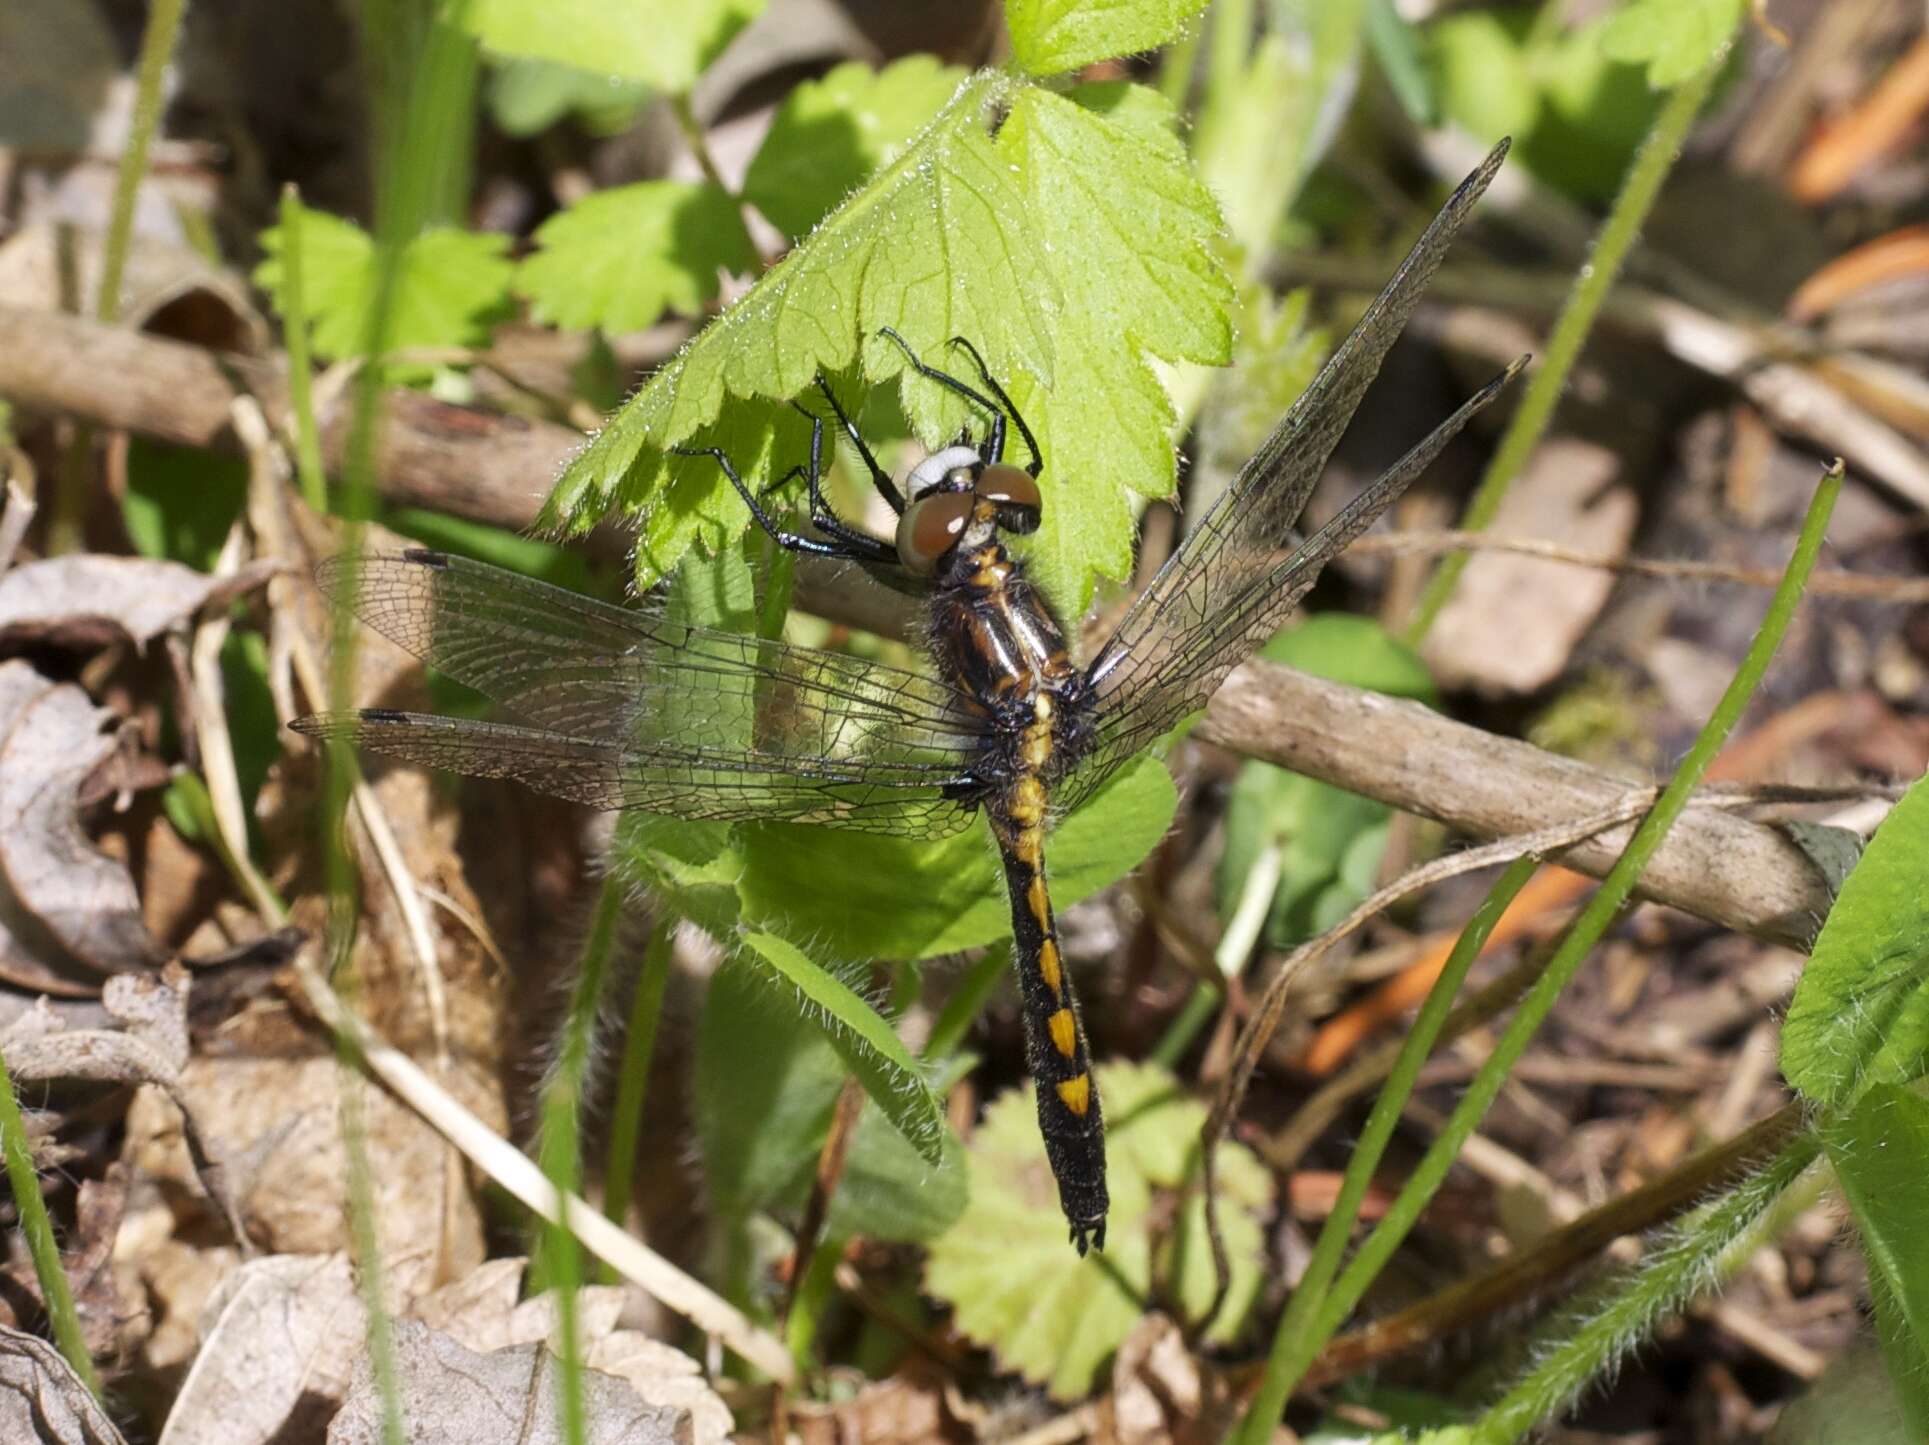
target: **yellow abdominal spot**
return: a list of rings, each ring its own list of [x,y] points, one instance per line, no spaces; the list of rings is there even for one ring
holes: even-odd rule
[[[1038,960],[1039,971],[1047,985],[1056,996],[1062,992],[1062,979],[1059,955],[1055,942],[1047,937],[1040,946]]]
[[[1058,1083],[1055,1087],[1058,1096],[1067,1109],[1075,1115],[1082,1117],[1087,1113],[1090,1101],[1090,1084],[1088,1075],[1082,1072],[1075,1077]]]
[[[1027,891],[1027,902],[1032,915],[1043,932],[1050,933],[1049,899],[1045,881],[1042,875],[1034,874]]]
[[[1049,1017],[1048,1025],[1054,1046],[1060,1054],[1071,1059],[1075,1054],[1077,1041],[1076,1022],[1070,1009],[1060,1008]]]

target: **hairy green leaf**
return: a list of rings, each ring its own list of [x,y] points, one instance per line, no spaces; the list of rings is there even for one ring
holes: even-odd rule
[[[1603,53],[1613,60],[1647,65],[1648,84],[1657,89],[1673,87],[1696,74],[1715,58],[1741,19],[1745,0],[1633,0],[1610,18],[1599,35]]]
[[[1007,0],[1005,11],[1015,59],[1023,69],[1037,76],[1060,74],[1094,62],[1156,48],[1176,38],[1185,23],[1205,10],[1208,0]]]
[[[872,172],[891,161],[957,90],[966,73],[927,55],[912,55],[876,71],[856,60],[840,65],[818,80],[804,82],[786,96],[744,178],[744,197],[794,240],[803,237]]]
[[[516,268],[505,256],[509,241],[505,236],[439,227],[426,230],[407,243],[402,256],[400,283],[388,332],[392,349],[484,346],[494,323],[508,315],[510,281]],[[315,354],[331,359],[357,355],[362,344],[366,311],[375,279],[373,240],[351,221],[304,208],[299,221],[303,298]],[[253,278],[283,305],[282,230],[278,225],[261,233],[266,256]]]
[[[764,9],[765,0],[677,0],[671,4],[613,4],[606,0],[475,0],[457,10],[465,27],[495,54],[553,61],[601,74],[635,78],[672,93],[686,92],[703,69],[746,24]]]
[[[944,1125],[942,1109],[912,1057],[883,1018],[855,992],[776,934],[754,933],[742,939],[754,961],[762,964],[770,977],[787,985],[809,1019],[822,1031],[878,1108],[933,1168],[941,1162]]]
[[[1892,1083],[1874,1083],[1850,1110],[1823,1130],[1831,1162],[1853,1212],[1868,1262],[1883,1349],[1901,1404],[1918,1437],[1929,1436],[1929,1257],[1922,1245],[1929,1232],[1929,1200],[1922,1187],[1929,1178],[1929,1101]]]
[[[1177,1190],[1195,1175],[1205,1106],[1187,1097],[1171,1074],[1155,1065],[1110,1063],[1095,1071],[1109,1126],[1106,1147],[1111,1204],[1105,1252],[1082,1258],[1066,1245],[1064,1220],[1037,1128],[1033,1087],[1009,1091],[992,1103],[966,1148],[971,1199],[960,1221],[931,1247],[925,1277],[926,1290],[953,1305],[956,1328],[996,1353],[1003,1364],[1066,1400],[1085,1394],[1103,1363],[1138,1322],[1155,1273],[1187,1311],[1202,1311],[1212,1294],[1212,1268],[1198,1192],[1189,1190],[1175,1219],[1154,1209],[1154,1192]],[[1260,1222],[1271,1202],[1271,1178],[1252,1155],[1236,1144],[1219,1149],[1220,1219],[1233,1274],[1230,1294],[1207,1339],[1222,1343],[1235,1335],[1258,1290],[1264,1253]],[[1153,1258],[1154,1234],[1162,1240],[1158,1259]]]
[[[517,289],[531,299],[538,318],[566,327],[616,332],[641,329],[655,322],[666,309],[693,316],[718,294],[720,270],[743,274],[758,260],[734,200],[710,182],[645,181],[594,193],[548,219],[535,233],[536,250],[524,260],[517,273]]]
[[[1782,1070],[1790,1082],[1814,1102],[1844,1108],[1871,1082],[1907,1083],[1921,1076],[1929,1063],[1929,894],[1922,881],[1929,873],[1929,780],[1918,780],[1884,820],[1841,889],[1812,950],[1782,1030]]]

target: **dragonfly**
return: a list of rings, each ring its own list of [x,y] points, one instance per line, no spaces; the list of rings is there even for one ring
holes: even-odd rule
[[[348,555],[323,564],[323,585],[349,590],[362,621],[436,668],[493,699],[507,717],[485,722],[379,708],[298,718],[297,731],[461,775],[507,778],[589,806],[721,821],[786,821],[933,839],[986,817],[1008,885],[1019,991],[1041,1135],[1074,1246],[1103,1248],[1108,1209],[1103,1120],[1081,1008],[1063,957],[1044,866],[1050,820],[1082,804],[1127,762],[1204,705],[1230,672],[1276,631],[1332,559],[1375,521],[1526,362],[1514,362],[1303,541],[1293,531],[1323,468],[1445,252],[1502,163],[1505,141],[1459,186],[1322,369],[1085,664],[1073,661],[1065,630],[1009,542],[1040,525],[1044,461],[1033,431],[968,340],[953,343],[975,366],[969,380],[930,364],[892,332],[916,374],[952,392],[983,416],[983,438],[939,448],[910,469],[902,490],[881,465],[823,377],[816,386],[898,521],[889,542],[840,519],[823,496],[824,416],[813,411],[809,459],[781,480],[803,478],[813,533],[786,530],[720,449],[684,452],[716,463],[766,534],[789,551],[853,560],[925,598],[925,665],[909,667],[679,622],[659,600],[619,607],[434,550]],[[1022,464],[1005,459],[1012,431],[1026,451]]]

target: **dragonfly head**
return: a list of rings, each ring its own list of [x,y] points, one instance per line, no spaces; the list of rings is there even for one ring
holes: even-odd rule
[[[913,470],[908,481],[911,500],[898,523],[896,542],[900,560],[910,571],[928,576],[960,542],[975,516],[983,512],[992,526],[1021,536],[1035,531],[1040,523],[1042,498],[1036,479],[1022,469],[1002,462],[987,463],[972,446],[958,444],[933,453]]]

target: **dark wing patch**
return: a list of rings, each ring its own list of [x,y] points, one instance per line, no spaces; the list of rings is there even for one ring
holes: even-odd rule
[[[961,712],[954,691],[928,676],[863,659],[675,623],[654,608],[622,609],[474,561],[414,549],[397,555],[355,554],[325,563],[321,581],[333,592],[353,587],[355,611],[370,625],[426,662],[497,701],[516,723],[489,724],[383,711],[304,720],[303,731],[355,741],[373,750],[472,775],[515,777],[539,789],[599,807],[636,807],[688,817],[809,821],[891,832],[933,834],[963,826],[972,811],[949,795],[972,788],[978,724]]]

